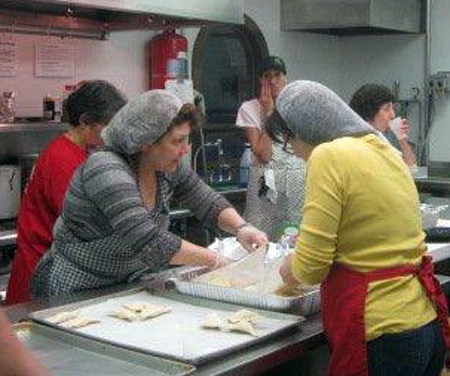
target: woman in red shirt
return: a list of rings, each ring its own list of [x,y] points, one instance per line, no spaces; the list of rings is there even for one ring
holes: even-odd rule
[[[70,126],[66,133],[55,138],[41,154],[36,163],[30,180],[23,195],[17,223],[17,251],[14,259],[6,297],[6,304],[14,304],[30,300],[29,289],[29,280],[36,264],[50,246],[53,240],[52,230],[56,220],[62,210],[63,200],[73,174],[80,164],[86,160],[89,148],[95,147],[101,144],[100,132],[113,116],[126,102],[125,97],[112,85],[104,81],[95,80],[86,82],[68,97],[67,108]]]

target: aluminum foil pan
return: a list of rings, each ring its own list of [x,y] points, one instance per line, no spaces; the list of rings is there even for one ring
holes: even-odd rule
[[[312,288],[300,297],[284,297],[272,294],[264,294],[233,288],[216,286],[210,284],[193,282],[191,280],[203,274],[209,270],[205,268],[196,268],[181,273],[176,277],[171,279],[171,281],[179,292],[188,295],[237,304],[263,309],[284,312],[289,312],[305,316],[311,315],[320,311],[320,293],[317,287]]]

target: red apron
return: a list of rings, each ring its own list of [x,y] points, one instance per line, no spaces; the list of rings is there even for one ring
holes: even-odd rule
[[[450,329],[448,318],[447,302],[440,285],[434,275],[431,257],[425,255],[421,265],[417,267],[407,266],[376,270],[366,273],[356,272],[336,262],[321,287],[322,315],[325,333],[332,351],[328,372],[328,376],[368,376],[368,365],[364,314],[366,297],[369,283],[407,275],[416,274],[425,290],[428,297],[436,306],[437,318],[441,325],[444,338],[447,348],[450,349]]]

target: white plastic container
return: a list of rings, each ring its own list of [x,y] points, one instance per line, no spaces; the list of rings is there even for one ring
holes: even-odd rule
[[[243,153],[240,161],[238,186],[243,188],[248,186],[249,176],[251,161],[251,156],[252,152],[251,151],[250,144],[246,143],[246,147],[244,153]]]

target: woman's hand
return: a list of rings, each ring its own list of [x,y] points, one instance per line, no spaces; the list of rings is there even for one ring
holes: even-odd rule
[[[292,273],[292,259],[293,255],[289,254],[285,259],[283,265],[281,266],[279,271],[284,283],[289,286],[298,286],[299,282],[295,279]]]
[[[216,261],[213,267],[211,268],[215,269],[219,269],[224,267],[232,263],[232,260],[224,256],[219,254],[219,252],[217,252],[216,255]]]
[[[226,266],[232,261],[218,252],[211,251],[210,249],[196,245],[185,240],[182,240],[182,244],[180,249],[174,256],[171,260],[171,265],[185,265],[202,266],[206,266],[213,269],[217,269]]]
[[[402,119],[400,124],[399,127],[398,135],[396,134],[397,137],[399,141],[408,140],[410,132],[410,127],[406,119]]]
[[[266,234],[253,226],[249,224],[247,224],[239,228],[236,235],[237,239],[246,250],[251,253],[257,250],[265,248],[269,242]]]
[[[262,79],[261,90],[258,100],[260,104],[262,112],[262,116],[265,120],[266,119],[271,115],[275,107],[275,105],[272,97],[271,94],[269,82],[267,79]]]

